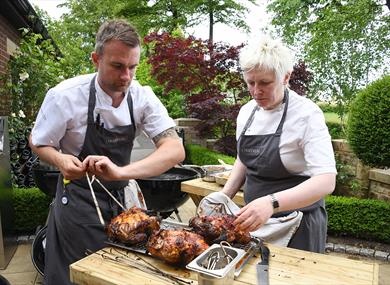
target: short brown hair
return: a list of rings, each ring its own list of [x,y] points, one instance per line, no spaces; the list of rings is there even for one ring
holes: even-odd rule
[[[105,43],[113,39],[119,40],[123,43],[132,48],[140,46],[140,37],[135,28],[125,20],[112,20],[106,22],[101,25],[96,35],[96,39],[95,50],[98,54],[102,54],[104,47]]]

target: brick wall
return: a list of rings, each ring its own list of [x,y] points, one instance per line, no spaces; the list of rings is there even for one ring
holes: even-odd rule
[[[7,51],[7,39],[11,41],[16,44],[20,41],[20,35],[19,31],[14,28],[1,14],[0,16],[0,74],[4,74],[6,71],[6,66],[10,56]],[[8,115],[9,107],[9,98],[3,94],[0,94],[0,115]]]

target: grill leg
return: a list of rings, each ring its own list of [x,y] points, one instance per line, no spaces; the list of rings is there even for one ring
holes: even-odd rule
[[[182,220],[180,216],[179,217],[179,212],[177,208],[175,208],[174,212],[179,222],[182,222]]]

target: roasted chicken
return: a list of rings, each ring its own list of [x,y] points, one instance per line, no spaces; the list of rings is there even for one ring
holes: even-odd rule
[[[156,217],[147,215],[144,210],[136,207],[133,207],[128,210],[113,218],[107,228],[107,233],[110,239],[115,241],[119,241],[125,244],[135,244],[140,243],[146,241],[149,235],[154,231],[159,230],[160,226],[159,221]]]
[[[147,249],[151,255],[160,258],[170,264],[183,265],[187,264],[209,247],[202,236],[195,233],[184,230],[168,230],[162,229],[152,234],[147,243]]]
[[[221,215],[209,216],[197,216],[190,219],[189,224],[193,229],[197,233],[204,237],[208,244],[218,243],[222,241],[226,241],[230,243],[234,243],[247,244],[251,238],[249,232],[242,231],[237,227],[233,225],[234,219],[235,221],[235,216],[226,214],[219,214]]]

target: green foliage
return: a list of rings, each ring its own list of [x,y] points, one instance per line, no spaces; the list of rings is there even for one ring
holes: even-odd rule
[[[90,57],[91,52],[94,50],[95,38],[96,33],[100,25],[106,20],[114,18],[114,11],[117,3],[116,1],[100,0],[68,0],[60,5],[66,7],[69,11],[61,16],[60,20],[54,20],[49,17],[45,21],[50,34],[62,52],[64,60],[63,65],[63,69],[65,73],[65,78],[69,78],[81,74],[92,73],[94,70]]]
[[[328,214],[328,232],[332,234],[345,235],[359,238],[390,243],[390,203],[378,200],[352,198],[336,196],[328,196],[326,199],[326,207]]]
[[[186,160],[189,164],[200,165],[212,165],[219,164],[218,159],[222,159],[225,163],[233,165],[235,161],[235,158],[230,156],[224,155],[220,153],[213,151],[210,150],[199,145],[198,145],[192,144],[194,145],[187,145],[185,146],[186,152]]]
[[[185,28],[193,25],[191,17],[194,13],[193,9],[194,1],[186,0],[170,0],[148,1],[137,0],[135,1],[122,1],[117,2],[117,8],[115,12],[116,16],[124,17],[130,20],[138,29],[143,36],[144,36],[151,32],[161,30],[171,32],[178,28]]]
[[[24,121],[29,125],[35,118],[45,95],[47,90],[57,84],[61,79],[62,74],[61,67],[61,59],[57,57],[55,48],[50,40],[43,40],[42,35],[32,33],[27,30],[23,30],[23,36],[18,48],[10,59],[7,64],[7,72],[0,76],[0,96],[10,96],[11,103],[10,113],[18,114],[21,110],[25,116]]]
[[[229,26],[237,28],[248,32],[248,27],[245,20],[245,13],[249,10],[246,6],[242,5],[243,2],[247,2],[256,5],[256,0],[239,1],[229,0],[224,1],[214,0],[199,0],[195,1],[192,1],[195,12],[196,10],[194,21],[198,24],[203,22],[207,16],[209,24],[209,41],[213,43],[213,29],[214,25],[218,23],[225,24]]]
[[[185,106],[185,97],[178,91],[172,90],[166,94],[163,93],[163,86],[159,85],[157,81],[150,75],[151,65],[147,63],[147,59],[145,57],[140,63],[137,68],[136,78],[138,82],[142,85],[146,85],[151,87],[154,92],[163,104],[167,109],[169,114],[172,118],[177,118],[186,117]]]
[[[324,113],[337,113],[337,107],[336,105],[324,102],[321,102],[317,103],[317,104]]]
[[[333,122],[331,122],[327,121],[326,124],[327,126],[332,139],[340,139],[345,138],[345,133],[340,122],[339,123]]]
[[[20,232],[34,232],[38,225],[44,225],[48,214],[51,198],[46,195],[37,188],[17,188],[13,190],[13,203],[15,211],[15,229]]]
[[[364,164],[379,167],[390,167],[390,76],[386,76],[381,79],[374,82],[359,93],[353,102],[349,114],[347,129],[347,133],[349,144],[356,155]]]
[[[276,26],[278,31],[288,43],[299,48],[304,57],[305,61],[312,70],[315,76],[310,94],[311,98],[315,95],[330,96],[337,105],[337,112],[344,123],[344,116],[348,111],[349,105],[359,89],[369,82],[369,77],[388,70],[387,60],[390,54],[390,44],[388,37],[390,19],[388,11],[384,12],[383,1],[376,0],[314,1],[298,0],[294,1],[284,0],[272,0],[267,8],[274,14],[272,22]]]

